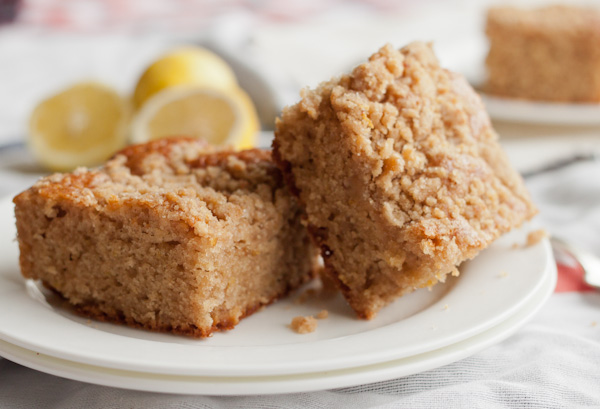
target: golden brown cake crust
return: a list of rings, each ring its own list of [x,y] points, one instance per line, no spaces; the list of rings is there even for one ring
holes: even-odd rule
[[[414,43],[399,51],[387,45],[349,74],[324,83],[314,90],[303,90],[301,102],[285,109],[277,124],[273,146],[274,159],[284,174],[284,178],[305,208],[309,232],[321,249],[326,267],[360,318],[371,318],[383,306],[402,294],[443,281],[448,273],[457,273],[456,266],[475,255],[500,235],[533,216],[536,211],[519,175],[512,169],[498,143],[480,99],[462,77],[441,68],[430,47],[422,43]]]
[[[42,179],[31,188],[15,197],[21,271],[26,278],[38,279],[59,293],[81,312],[99,319],[114,321],[148,329],[204,337],[219,329],[231,329],[242,318],[283,296],[312,277],[316,254],[301,221],[301,210],[283,183],[282,178],[268,151],[254,150],[239,152],[216,151],[197,139],[175,138],[127,148],[97,170],[80,169],[70,174],[56,174]]]
[[[205,168],[211,166],[225,166],[231,155],[231,151],[220,151],[211,146],[203,140],[191,137],[182,136],[158,139],[147,143],[128,146],[113,156],[123,156],[127,159],[124,165],[130,169],[132,174],[142,174],[146,173],[148,169],[143,166],[144,162],[154,155],[159,155],[164,157],[181,156],[181,161],[185,163],[189,168]],[[238,159],[248,164],[252,163],[255,164],[263,161],[267,162],[271,160],[271,151],[260,149],[250,149],[242,151],[236,152],[233,155]],[[176,151],[181,150],[181,146],[186,146],[186,152],[179,153]],[[202,151],[202,155],[197,154]]]

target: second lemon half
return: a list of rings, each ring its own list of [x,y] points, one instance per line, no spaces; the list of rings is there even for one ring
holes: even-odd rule
[[[245,92],[238,88],[226,91],[201,87],[185,87],[168,88],[158,93],[145,103],[134,119],[131,130],[131,142],[140,143],[169,136],[181,135],[197,137],[205,140],[214,145],[228,145],[238,149],[250,148],[254,145],[259,123],[257,115],[251,100]]]

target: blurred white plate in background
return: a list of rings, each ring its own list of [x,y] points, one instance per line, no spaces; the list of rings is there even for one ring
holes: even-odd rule
[[[482,99],[491,118],[493,119],[512,122],[578,126],[583,126],[600,125],[600,104],[568,103],[559,103],[532,101],[495,96],[480,92]]]

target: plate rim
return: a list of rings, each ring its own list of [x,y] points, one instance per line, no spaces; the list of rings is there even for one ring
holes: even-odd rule
[[[309,392],[337,388],[348,387],[399,378],[432,369],[458,361],[474,354],[509,337],[530,320],[541,309],[553,292],[557,282],[557,269],[555,263],[545,271],[543,283],[534,296],[513,315],[504,321],[474,336],[439,349],[409,357],[371,365],[326,372],[319,372],[295,375],[244,377],[203,377],[145,373],[101,367],[67,360],[31,351],[0,339],[0,353],[12,361],[39,371],[64,378],[93,384],[132,390],[179,394],[237,396]]]
[[[600,125],[600,102],[596,103],[577,103],[544,101],[530,100],[490,94],[480,89],[476,88],[485,106],[489,116],[493,119],[511,122],[535,124],[574,126],[582,127],[596,125]]]

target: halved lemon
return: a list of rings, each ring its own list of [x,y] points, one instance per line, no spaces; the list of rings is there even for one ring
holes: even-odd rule
[[[53,171],[68,171],[78,166],[94,166],[101,163],[126,144],[130,109],[127,102],[111,88],[103,84],[91,82],[77,84],[41,102],[32,113],[29,123],[29,148],[41,164]]]
[[[131,142],[140,143],[169,136],[190,136],[204,139],[213,145],[230,146],[239,149],[251,148],[255,144],[259,123],[255,109],[248,95],[241,89],[235,88],[226,92],[217,89],[194,87],[174,87],[163,90],[146,102],[133,120]]]
[[[149,66],[139,79],[134,92],[133,100],[136,110],[141,107],[154,95],[164,89],[182,85],[190,85],[225,90],[236,88],[237,84],[234,72],[224,60],[214,53],[204,48],[188,46],[177,49],[164,55]]]

